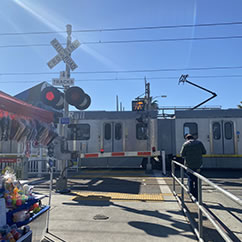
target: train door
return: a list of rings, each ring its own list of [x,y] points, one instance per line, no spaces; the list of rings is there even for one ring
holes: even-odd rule
[[[219,121],[213,121],[212,124],[212,149],[214,154],[233,154],[235,153],[234,134],[234,125],[232,121],[225,121],[221,120]]]
[[[123,134],[122,129],[123,131],[123,126],[121,122],[105,122],[103,128],[104,140],[103,145],[104,143],[104,152],[118,152],[123,151]]]

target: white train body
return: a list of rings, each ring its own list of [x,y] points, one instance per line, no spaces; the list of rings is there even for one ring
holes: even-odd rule
[[[137,155],[143,152],[150,152],[150,156],[155,156],[158,144],[157,131],[157,119],[156,112],[151,112],[149,118],[146,112],[134,112],[128,111],[118,112],[91,111],[87,112],[70,112],[71,123],[67,126],[69,127],[67,135],[68,145],[68,150],[72,152],[77,152],[84,155],[89,160],[82,159],[82,165],[85,164],[89,166],[107,166],[107,159],[104,154],[114,154],[114,156],[118,156],[118,152],[123,152],[119,154],[124,157],[118,159],[117,158],[108,157],[109,166],[118,166],[140,166],[142,160],[145,155]],[[90,158],[96,158],[98,153],[102,153],[103,160],[95,161],[90,160]],[[126,159],[130,156],[138,159],[130,159]],[[120,159],[123,160],[121,165]]]
[[[202,141],[208,153],[204,157],[204,168],[242,168],[242,141],[241,137],[242,131],[242,109],[232,109],[224,110],[218,109],[216,110],[199,110],[177,111],[173,119],[162,119],[158,120],[159,143],[158,147],[162,150],[165,150],[167,155],[173,156],[175,155],[179,157],[181,147],[185,140],[184,135],[191,132],[198,140]]]

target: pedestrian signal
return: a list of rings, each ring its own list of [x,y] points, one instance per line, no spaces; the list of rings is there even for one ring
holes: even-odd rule
[[[138,100],[140,101],[132,101],[132,111],[144,111],[145,109],[145,104],[143,100]]]

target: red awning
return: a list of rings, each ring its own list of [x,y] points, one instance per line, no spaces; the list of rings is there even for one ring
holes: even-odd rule
[[[43,122],[49,123],[53,122],[54,117],[52,112],[36,107],[23,101],[13,97],[5,93],[0,91],[0,110],[3,110],[17,115],[22,116],[33,119],[36,119]]]

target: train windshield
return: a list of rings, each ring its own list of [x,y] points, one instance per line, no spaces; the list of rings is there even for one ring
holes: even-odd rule
[[[90,137],[90,125],[88,124],[72,124],[74,125],[69,125],[70,131],[68,135],[68,139],[71,140],[88,140]]]
[[[136,138],[139,140],[146,140],[148,138],[147,133],[147,125],[142,123],[138,123],[137,125],[136,123]]]

